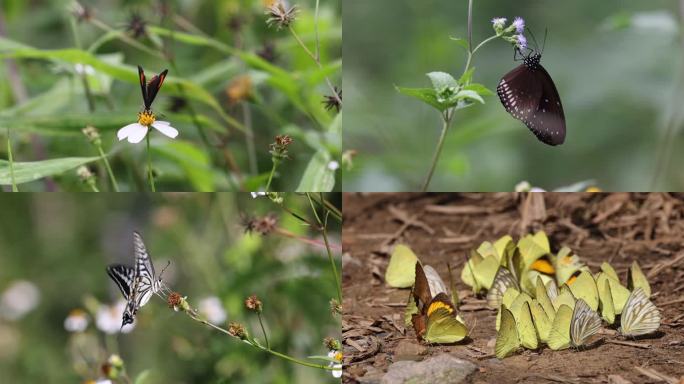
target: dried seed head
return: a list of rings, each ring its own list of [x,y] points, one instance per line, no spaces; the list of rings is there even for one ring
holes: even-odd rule
[[[95,176],[93,174],[88,167],[84,166],[80,166],[76,171],[78,176],[83,182],[86,182]]]
[[[82,133],[87,137],[90,142],[98,146],[102,145],[101,144],[101,139],[98,131],[95,127],[91,126],[86,126],[86,127],[82,129]]]
[[[79,23],[85,21],[89,21],[92,17],[92,13],[91,9],[87,6],[85,6],[75,0],[70,7],[71,12]]]
[[[250,295],[245,301],[245,305],[247,309],[260,313],[262,312],[262,303],[256,295]]]
[[[129,17],[127,29],[132,35],[135,39],[146,36],[146,26],[147,22],[137,13],[132,13]]]
[[[270,144],[270,152],[274,158],[282,159],[289,158],[287,149],[290,144],[292,144],[293,140],[289,135],[276,135],[274,143]]]
[[[335,315],[341,315],[342,313],[342,307],[338,300],[333,298],[333,299],[330,300],[330,309],[332,314]]]
[[[167,300],[168,306],[176,311],[178,311],[181,307],[184,300],[182,296],[177,292],[173,292],[168,296]]]
[[[325,95],[323,103],[326,110],[331,110],[334,108],[339,113],[341,106],[342,94],[342,90],[337,87],[334,87],[335,95]]]
[[[278,30],[289,27],[295,20],[298,12],[296,5],[289,7],[281,0],[278,0],[267,8],[265,13],[270,17],[265,21],[269,27],[274,27]]]
[[[332,337],[327,337],[325,338],[324,339],[324,345],[330,350],[336,350],[336,351],[341,349],[340,341]]]
[[[243,340],[247,337],[247,332],[245,328],[242,324],[235,322],[230,322],[229,325],[228,332],[231,336],[239,338]]]

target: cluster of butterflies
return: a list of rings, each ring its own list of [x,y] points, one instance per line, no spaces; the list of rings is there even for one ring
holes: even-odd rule
[[[605,261],[596,275],[567,247],[552,255],[546,234],[542,231],[522,237],[516,244],[510,236],[505,236],[493,243],[485,242],[472,252],[461,272],[461,278],[477,294],[486,293],[488,307],[498,310],[496,323],[497,335],[495,350],[497,358],[503,358],[523,348],[536,349],[545,344],[554,350],[585,345],[602,328],[602,320],[610,325],[619,326],[619,332],[626,336],[638,336],[655,332],[660,326],[660,312],[650,300],[651,288],[638,263],[634,262],[628,272],[627,285],[623,285],[613,267]],[[456,343],[468,336],[468,327],[458,312],[458,297],[451,282],[450,295],[446,285],[433,267],[421,264],[413,252],[406,245],[396,245],[384,278],[390,286],[403,288],[412,287],[405,312],[405,325],[413,328],[419,341],[440,344]]]
[[[166,288],[163,283],[161,277],[156,278],[154,267],[144,244],[141,235],[137,232],[133,232],[134,244],[134,266],[115,264],[107,266],[107,273],[119,288],[127,303],[122,316],[122,328],[126,325],[134,322],[137,311],[149,301],[153,294],[156,294]]]
[[[522,348],[537,349],[542,342],[554,350],[585,345],[601,329],[602,319],[612,326],[619,321],[619,332],[626,336],[637,336],[651,333],[659,329],[661,317],[658,308],[649,300],[651,289],[647,279],[635,260],[628,272],[627,286],[622,285],[613,267],[604,262],[601,267],[601,271],[595,274],[565,246],[555,256],[550,252],[548,239],[543,231],[523,237],[516,245],[510,236],[506,236],[493,243],[485,242],[477,250],[472,252],[462,272],[462,280],[477,292],[487,290],[487,305],[498,310],[496,326],[498,330],[495,349],[498,358],[503,358]]]

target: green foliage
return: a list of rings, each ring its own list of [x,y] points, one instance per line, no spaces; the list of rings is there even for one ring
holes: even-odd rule
[[[340,338],[340,318],[330,314],[329,300],[338,296],[325,248],[307,241],[322,242],[320,232],[296,218],[266,197],[252,198],[249,193],[140,194],[99,194],[6,194],[0,201],[0,211],[9,219],[0,221],[0,246],[3,255],[0,273],[0,295],[16,280],[28,280],[40,291],[40,303],[19,320],[2,319],[2,332],[12,343],[6,344],[0,364],[4,383],[81,383],[102,378],[102,364],[115,352],[123,360],[129,380],[118,379],[115,383],[159,383],[166,382],[205,383],[229,382],[246,383],[337,382],[328,371],[293,364],[194,321],[181,312],[174,312],[163,299],[155,296],[138,312],[135,328],[129,333],[105,335],[97,324],[97,310],[121,299],[121,293],[105,273],[105,266],[114,263],[132,264],[132,230],[141,232],[158,274],[171,261],[162,278],[170,288],[186,296],[190,305],[201,310],[202,298],[215,296],[227,313],[227,319],[218,325],[227,329],[228,321],[244,324],[251,336],[263,341],[257,315],[245,308],[244,299],[255,293],[263,303],[263,318],[273,350],[313,363],[327,365],[327,361],[307,356],[324,356],[329,352],[322,342],[324,337]],[[303,194],[280,194],[283,206],[309,221],[315,221],[308,199]],[[246,218],[261,218],[273,213],[279,229],[266,235],[245,232]],[[73,309],[84,309],[90,323],[84,332],[72,333],[65,330],[64,321]],[[330,242],[338,248],[341,240],[341,224],[331,215],[327,222]],[[341,194],[323,194],[337,208],[341,203]],[[334,250],[335,263],[340,271],[340,251]]]
[[[684,152],[675,150],[683,145],[682,124],[684,117],[676,103],[683,98],[680,34],[682,20],[670,3],[629,3],[617,8],[614,3],[581,0],[548,6],[529,0],[512,3],[474,1],[473,45],[495,33],[489,20],[496,17],[523,16],[541,48],[547,25],[548,33],[541,63],[553,78],[562,100],[567,122],[567,141],[562,147],[550,148],[540,143],[522,123],[508,115],[496,96],[488,97],[478,92],[486,102],[456,113],[431,184],[431,190],[451,191],[456,190],[491,191],[513,190],[516,184],[526,179],[534,186],[550,190],[584,180],[593,180],[602,190],[680,190],[684,185],[678,165],[684,161]],[[442,116],[424,103],[397,91],[394,86],[429,88],[423,73],[438,70],[450,73],[458,80],[467,59],[467,2],[433,1],[429,7],[419,2],[349,0],[345,2],[344,85],[348,97],[344,135],[345,150],[355,151],[354,168],[344,172],[344,191],[416,190],[425,174],[440,133]],[[510,43],[497,39],[478,50],[469,67],[477,67],[470,81],[494,90],[503,76],[522,62],[513,60],[514,53]],[[673,149],[667,165],[655,159],[666,155],[663,144],[666,140]],[[659,183],[651,184],[657,167],[660,173]],[[374,15],[373,23],[364,21],[368,15]],[[453,42],[447,36],[461,39]]]
[[[260,190],[266,185],[262,175],[270,169],[269,145],[276,135],[289,134],[305,140],[291,148],[291,159],[282,163],[271,190],[296,190],[315,159],[324,158],[339,162],[341,155],[341,131],[329,131],[338,113],[324,108],[324,97],[331,94],[328,83],[341,85],[341,5],[339,1],[321,2],[315,24],[315,1],[298,4],[300,10],[292,27],[308,50],[320,52],[320,65],[307,55],[290,31],[268,28],[262,0],[229,0],[219,3],[205,1],[171,5],[164,16],[148,5],[131,6],[130,2],[111,1],[90,5],[93,17],[73,22],[64,4],[43,0],[34,8],[7,5],[7,33],[0,37],[0,59],[15,62],[19,71],[11,73],[12,85],[0,84],[0,143],[8,140],[4,127],[9,127],[16,158],[24,162],[41,160],[91,156],[96,153],[79,132],[86,126],[92,125],[101,133],[104,152],[110,153],[111,167],[123,191],[147,189],[139,179],[145,175],[145,157],[139,153],[144,146],[117,141],[117,129],[136,121],[141,102],[137,65],[144,66],[148,79],[165,68],[170,70],[153,106],[158,118],[168,121],[180,131],[181,144],[165,145],[171,140],[153,131],[152,150],[157,190]],[[127,27],[132,11],[140,14],[145,24],[145,36],[135,37]],[[338,176],[322,173],[325,180],[311,182],[328,190],[340,189]],[[110,184],[105,173],[96,172],[99,190],[107,191]],[[61,190],[85,190],[85,186],[58,181],[56,187]],[[248,79],[241,91],[238,79]],[[25,90],[23,98],[16,84]]]
[[[41,179],[45,177],[59,175],[63,173],[74,169],[80,166],[97,160],[97,157],[76,157],[72,158],[63,158],[32,162],[13,162],[13,173],[15,184],[21,184]],[[0,160],[0,185],[12,185],[12,180],[9,162],[4,160]]]

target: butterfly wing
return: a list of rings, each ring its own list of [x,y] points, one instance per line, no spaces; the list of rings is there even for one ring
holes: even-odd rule
[[[147,102],[147,85],[146,78],[144,72],[144,71],[141,66],[138,65],[139,79],[144,104],[146,109],[149,109],[149,104],[151,104]]]
[[[643,273],[639,265],[635,259],[628,271],[628,287],[631,291],[638,287],[642,288],[646,296],[650,298],[651,292],[651,288],[649,283],[646,277]]]
[[[599,294],[601,315],[604,320],[610,324],[613,324],[615,321],[615,310],[613,302],[610,284],[607,278],[596,281],[603,281],[603,285],[599,287]]]
[[[504,76],[497,87],[497,93],[507,112],[517,119],[523,122],[535,135],[538,139],[546,144],[554,146],[564,143],[566,131],[564,113],[558,92],[552,79],[546,70],[539,64],[531,68],[525,64],[521,64]]]
[[[419,310],[423,311],[423,308],[429,304],[432,300],[432,296],[430,292],[430,286],[424,271],[419,261],[416,261],[415,266],[415,281],[413,289],[413,293],[415,302]]]
[[[466,337],[468,333],[467,328],[456,316],[454,307],[445,293],[439,293],[429,304],[425,313],[427,320],[423,339],[429,343],[452,343],[457,342]]]
[[[575,298],[583,300],[592,310],[597,311],[599,304],[599,299],[597,285],[591,273],[583,270],[574,281],[569,286],[572,293]]]
[[[147,89],[146,94],[147,96],[145,101],[146,105],[145,104],[146,109],[149,109],[155,98],[164,81],[168,71],[169,70],[165,70],[159,74],[153,77],[147,85]]]
[[[548,342],[548,346],[553,350],[558,350],[566,348],[570,345],[570,328],[573,314],[573,310],[566,305],[561,305],[558,309],[550,330]]]
[[[134,268],[125,265],[121,265],[115,264],[116,265],[111,265],[106,268],[108,274],[112,280],[116,283],[125,299],[128,300],[130,296],[132,283],[133,283],[135,272]]]
[[[533,322],[535,327],[540,341],[548,343],[549,334],[551,329],[552,323],[552,319],[549,318],[542,306],[538,301],[534,300],[529,304]]]
[[[622,311],[620,332],[624,335],[634,336],[648,334],[657,330],[660,326],[661,316],[658,309],[647,297],[642,288],[636,288],[630,295]]]
[[[597,312],[592,309],[583,299],[578,299],[575,306],[572,317],[570,327],[570,337],[573,345],[578,346],[583,345],[587,340],[590,337],[598,332],[601,326],[601,320]]]
[[[497,358],[502,359],[521,347],[519,338],[515,320],[513,315],[509,309],[507,309],[505,305],[500,306],[501,320],[501,324],[496,338],[495,351]]]
[[[135,286],[134,297],[136,304],[136,308],[140,308],[146,304],[157,289],[157,283],[155,280],[155,273],[154,268],[141,236],[138,232],[134,232],[135,275]]]
[[[507,289],[512,287],[518,289],[518,284],[513,275],[507,267],[500,266],[497,272],[491,287],[487,294],[487,303],[490,308],[499,308],[504,294]]]

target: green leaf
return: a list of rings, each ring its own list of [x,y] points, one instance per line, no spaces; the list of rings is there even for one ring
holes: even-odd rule
[[[435,90],[430,88],[411,88],[395,87],[397,91],[405,95],[413,97],[418,99],[435,108],[441,112],[448,108],[447,106],[437,100],[437,94]]]
[[[469,49],[467,40],[462,38],[454,37],[450,37],[450,39],[463,48],[467,51]]]
[[[153,146],[153,151],[169,159],[174,161],[181,167],[196,191],[201,192],[208,192],[215,190],[214,182],[209,155],[204,151],[199,149],[194,145],[189,142],[174,140],[173,141],[165,140],[163,145]]]
[[[463,87],[463,90],[468,90],[477,92],[480,96],[490,96],[494,95],[494,93],[486,87],[484,85],[476,83],[472,83]]]
[[[308,164],[297,188],[297,192],[329,192],[333,190],[335,182],[334,170],[330,169],[329,166],[331,159],[329,152],[325,150],[320,150],[314,154],[314,155]]]
[[[435,90],[439,92],[447,88],[451,88],[458,89],[458,84],[451,74],[443,72],[431,72],[426,75],[430,78],[432,83]]]
[[[470,90],[462,90],[455,97],[456,101],[460,100],[464,100],[466,99],[480,102],[480,103],[484,104],[484,100],[483,99],[477,92]]]
[[[31,162],[14,162],[13,165],[15,183],[20,184],[34,181],[45,177],[58,175],[71,170],[81,165],[100,159],[97,157],[74,157],[70,158],[62,158]],[[0,160],[0,185],[11,185],[12,181],[10,173],[9,162],[5,160]]]
[[[133,383],[136,384],[144,384],[148,382],[150,380],[148,380],[150,373],[150,371],[148,370],[144,370],[138,374]]]
[[[462,85],[465,85],[470,83],[472,79],[473,74],[475,70],[475,67],[472,67],[469,69],[459,78],[458,83]]]

